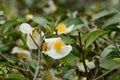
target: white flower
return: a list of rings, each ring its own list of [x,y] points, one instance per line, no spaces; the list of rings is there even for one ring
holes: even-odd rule
[[[91,61],[90,63],[88,60],[85,60],[85,61],[87,68],[88,73],[90,68],[91,69],[95,68],[95,66],[94,62]],[[77,65],[80,71],[86,72],[85,71],[85,69],[82,61],[80,64],[78,61]]]
[[[59,23],[56,28],[58,34],[66,34],[72,31],[75,25],[74,24],[68,27],[65,27],[67,26],[63,23]]]
[[[19,47],[15,47],[13,48],[11,53],[13,54],[17,54],[18,58],[22,59],[20,58],[26,58],[27,60],[31,60],[32,58],[31,57],[31,53],[27,50],[25,50]]]
[[[54,13],[57,9],[56,5],[54,4],[53,0],[49,0],[48,3],[48,7],[44,7],[43,10],[46,14]]]
[[[33,28],[27,23],[22,23],[20,26],[20,31],[25,34],[32,34],[32,32],[34,28]]]
[[[46,54],[54,59],[60,59],[66,56],[71,52],[72,48],[72,46],[70,45],[65,45],[63,41],[62,41],[60,37],[56,38],[53,38],[45,39],[46,47],[48,48],[44,48],[47,50],[45,52]]]
[[[39,47],[41,43],[41,40],[39,32],[35,29],[31,27],[28,23],[24,23],[20,25],[20,31],[25,34],[27,34],[27,42],[26,42],[28,47],[31,49],[38,49],[38,45]],[[44,34],[41,30],[41,36],[45,35]]]

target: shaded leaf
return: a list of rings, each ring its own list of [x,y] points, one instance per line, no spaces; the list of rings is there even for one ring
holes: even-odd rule
[[[66,79],[68,79],[72,74],[73,72],[74,74],[75,69],[70,69],[70,71],[69,69],[63,77]]]
[[[61,59],[60,58],[60,62],[64,64],[65,65],[74,65],[76,61],[77,59],[78,61],[78,57],[77,57],[70,53],[69,55]]]
[[[10,20],[8,21],[7,21],[2,25],[1,30],[0,30],[2,34],[4,34],[8,32],[10,28],[11,29],[13,27],[15,27],[13,26],[19,23],[15,20]]]
[[[106,57],[102,60],[100,62],[100,67],[104,68],[105,69],[112,69],[116,67],[119,63],[113,59],[119,56],[108,56]]]

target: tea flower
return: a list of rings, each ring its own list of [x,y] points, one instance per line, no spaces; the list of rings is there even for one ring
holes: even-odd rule
[[[40,35],[39,32],[34,28],[31,27],[28,23],[24,23],[20,25],[20,30],[22,33],[27,34],[27,42],[26,43],[27,43],[27,45],[30,49],[38,49],[38,47],[41,43]],[[42,31],[41,34],[43,36],[44,34]],[[31,38],[31,37],[33,37]],[[34,38],[32,39],[32,38]],[[33,40],[34,39],[34,41]],[[34,41],[36,41],[34,42]],[[35,43],[37,43],[35,44]],[[36,45],[36,44],[38,44]],[[38,46],[37,45],[38,45]]]
[[[49,0],[48,2],[48,6],[43,8],[43,10],[46,14],[55,13],[57,9],[56,5],[54,4],[53,0]]]
[[[88,70],[95,68],[95,66],[94,62],[91,61],[90,63],[88,60],[85,60],[85,61],[87,68],[88,72],[90,71]],[[84,67],[83,62],[79,63],[77,63],[77,65],[80,71],[81,71],[85,72],[85,68]]]
[[[32,58],[31,57],[31,53],[27,50],[25,50],[19,47],[15,47],[13,48],[11,53],[13,54],[17,54],[17,57],[20,59],[26,58],[27,60],[31,60]]]
[[[65,27],[67,26],[63,23],[59,23],[56,28],[58,34],[66,34],[72,31],[72,30],[74,26],[74,24],[68,27]]]
[[[54,59],[60,59],[66,56],[71,52],[72,48],[72,46],[70,45],[65,45],[63,41],[62,41],[60,37],[56,38],[53,38],[45,39],[45,44],[43,46],[44,51],[46,54]]]

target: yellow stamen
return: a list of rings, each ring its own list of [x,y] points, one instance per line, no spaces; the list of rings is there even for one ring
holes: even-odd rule
[[[22,53],[18,53],[17,56],[19,59],[25,58],[26,56],[26,55]]]
[[[63,41],[59,40],[57,40],[53,42],[53,48],[58,52],[60,52],[62,48],[63,44],[64,45]]]
[[[14,73],[18,73],[20,71],[18,69],[12,68],[12,70]]]
[[[35,38],[36,38],[39,33],[38,33],[37,29],[33,29],[33,32],[32,37]]]
[[[42,50],[45,51],[47,51],[47,43],[45,41],[42,46]]]
[[[56,28],[56,29],[58,32],[62,32],[66,30],[66,25],[63,23],[59,23]]]

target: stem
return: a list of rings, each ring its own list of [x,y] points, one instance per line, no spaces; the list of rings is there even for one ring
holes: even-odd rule
[[[82,55],[82,61],[84,66],[87,79],[88,80],[89,78],[89,77],[86,64],[85,61],[85,50],[83,48],[81,39],[80,30],[78,33],[79,43],[80,51]]]
[[[40,69],[40,65],[41,57],[41,52],[39,48],[38,51],[38,61],[36,70],[33,80],[36,80],[38,74]]]
[[[39,50],[39,46],[33,38],[31,34],[29,34],[29,35],[33,41],[34,43],[37,47]]]
[[[37,60],[38,58],[37,66],[33,80],[37,80],[36,79],[39,73],[40,69],[41,56],[41,51],[39,46],[35,41],[32,36],[32,35],[29,34],[29,35],[33,41],[36,46],[37,46],[38,50],[38,55]],[[40,47],[42,44],[43,38],[40,30],[40,38],[41,42]]]

